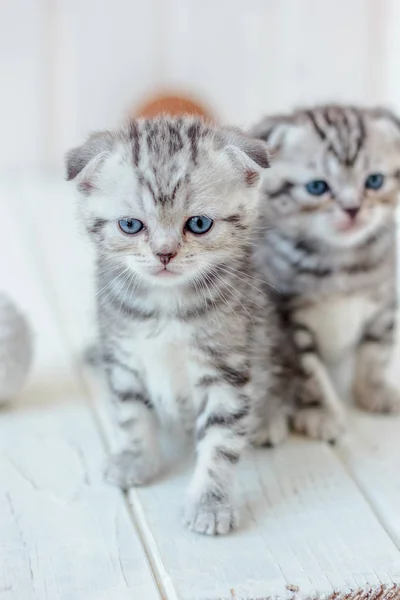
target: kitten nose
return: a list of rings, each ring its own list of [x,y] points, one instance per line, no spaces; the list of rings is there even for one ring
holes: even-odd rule
[[[360,207],[357,206],[353,207],[345,208],[345,212],[349,215],[351,219],[355,219],[360,209]]]
[[[161,253],[158,253],[157,255],[161,263],[165,266],[176,256],[176,253],[169,253],[165,254]]]

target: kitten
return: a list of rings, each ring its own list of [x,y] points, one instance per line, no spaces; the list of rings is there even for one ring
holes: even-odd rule
[[[331,105],[267,118],[254,127],[251,134],[268,142],[274,156],[273,166],[265,176],[263,184],[265,195],[263,207],[264,237],[256,252],[256,261],[262,273],[279,291],[276,297],[284,327],[289,328],[303,369],[304,384],[301,407],[294,416],[294,429],[315,438],[334,441],[345,427],[345,409],[338,395],[345,390],[346,370],[350,372],[355,403],[364,409],[380,412],[398,412],[400,408],[400,393],[387,382],[386,372],[394,341],[396,308],[396,237],[395,214],[400,178],[400,122],[389,112],[382,109],[368,109]]]
[[[186,117],[177,119],[163,117],[152,120],[137,120],[118,133],[105,132],[92,135],[83,146],[71,150],[67,157],[68,180],[75,179],[80,195],[80,214],[97,250],[98,320],[102,359],[123,440],[120,451],[110,458],[106,474],[108,480],[123,488],[144,484],[155,477],[161,468],[156,423],[178,422],[186,430],[195,430],[197,445],[197,463],[184,506],[184,519],[187,526],[198,533],[225,534],[236,525],[236,516],[231,497],[231,484],[235,467],[255,427],[257,409],[274,385],[271,350],[275,334],[273,316],[269,319],[267,300],[252,272],[250,257],[254,224],[258,214],[259,195],[257,189],[260,173],[270,165],[267,148],[263,141],[254,140],[235,130],[217,128],[198,119]]]

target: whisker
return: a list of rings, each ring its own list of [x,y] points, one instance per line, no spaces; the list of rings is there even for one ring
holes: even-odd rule
[[[127,277],[121,285],[123,285],[127,284],[126,287],[124,294],[121,300],[120,309],[118,310],[122,311],[122,306],[124,305],[125,299],[128,293],[128,299],[130,295],[130,291],[133,281],[135,284],[135,279],[136,275],[135,273],[131,271],[128,275]]]
[[[253,323],[254,324],[253,318],[236,294],[236,292],[245,299],[252,302],[261,308],[265,308],[259,305],[254,301],[250,298],[248,298],[238,290],[236,289],[223,279],[217,271],[211,266],[210,272],[214,274],[215,276],[225,288],[227,292],[229,292],[242,307],[248,315]],[[238,316],[231,305],[229,304],[230,307],[236,316]]]
[[[204,275],[202,282],[205,286],[209,295],[209,297],[213,305],[214,310],[218,313],[219,317],[221,315],[220,310],[219,310],[214,298],[213,297],[209,286],[207,281],[207,277],[205,276]],[[218,294],[219,294],[219,290],[218,288],[214,288],[217,293]],[[224,303],[224,298],[220,296],[221,299]],[[229,305],[225,299],[225,302],[228,307]]]
[[[270,287],[279,292],[279,289],[274,286],[270,283],[257,277],[252,276],[245,273],[243,271],[235,270],[231,267],[224,265],[224,267],[219,266],[220,269],[223,270],[229,274],[248,284],[251,287],[259,291],[263,291],[258,288],[247,281],[249,279],[262,283]],[[241,278],[236,274],[239,273],[245,276],[245,278]],[[231,271],[228,269],[232,269]]]
[[[245,306],[244,305],[240,300],[236,294],[237,291],[241,296],[247,300],[251,300],[250,299],[243,295],[240,291],[236,289],[227,282],[221,278],[221,282],[230,294],[231,294],[244,310],[250,318],[250,319],[254,325],[254,321],[252,316]]]
[[[107,295],[103,299],[107,301],[117,299],[122,291],[123,287],[128,280],[130,276],[130,272],[127,268],[115,278],[111,280],[111,287]],[[120,310],[121,310],[122,305],[121,303]],[[116,284],[114,288],[114,284]]]
[[[201,300],[205,300],[203,291],[201,287],[201,281],[197,278],[199,277],[195,277],[193,281],[196,290],[196,294],[200,295],[201,299]],[[198,317],[200,317],[200,315],[197,305],[196,307],[196,312]]]
[[[102,288],[101,289],[96,291],[96,296],[100,298],[107,289],[113,286],[113,284],[117,282],[120,277],[124,275],[127,270],[128,269],[123,269],[125,270],[121,272],[114,278],[110,279],[106,285]]]
[[[213,302],[212,296],[211,289],[214,289],[218,296],[225,305],[232,311],[235,316],[237,316],[237,314],[227,299],[223,294],[222,291],[209,280],[210,268],[211,265],[206,264],[207,271],[201,273],[202,282],[206,287],[210,298]],[[216,311],[219,315],[221,314],[214,300],[213,304]]]

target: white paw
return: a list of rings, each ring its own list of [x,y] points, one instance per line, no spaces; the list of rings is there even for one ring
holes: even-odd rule
[[[232,508],[228,502],[224,502],[218,499],[214,499],[211,497],[203,497],[198,500],[187,499],[184,508],[184,514],[183,518],[185,526],[194,532],[209,535],[223,535],[227,534],[237,526],[238,522],[237,514]]]
[[[356,391],[355,396],[355,401],[358,407],[362,408],[369,411],[383,413],[400,413],[400,391],[390,383],[384,383],[380,388],[370,389],[363,388]]]
[[[345,428],[344,416],[335,414],[323,408],[301,408],[295,414],[293,420],[293,426],[295,431],[305,434],[314,439],[319,439],[330,442],[335,442],[343,432]]]
[[[276,446],[282,443],[287,437],[289,432],[288,419],[287,415],[282,413],[277,413],[275,417],[266,422],[263,420],[252,436],[251,441],[254,446]]]
[[[111,484],[126,490],[134,486],[139,486],[147,483],[153,479],[158,474],[160,465],[158,456],[144,454],[140,452],[136,452],[132,450],[124,450],[109,457],[105,471],[105,478]]]

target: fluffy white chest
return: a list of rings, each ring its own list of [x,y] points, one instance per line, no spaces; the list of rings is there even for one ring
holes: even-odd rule
[[[195,379],[193,358],[191,352],[190,331],[187,327],[174,323],[168,324],[161,324],[155,329],[148,331],[144,328],[135,338],[134,351],[134,361],[143,378],[151,400],[157,411],[169,416],[173,420],[187,418],[189,410],[193,410],[193,395]]]
[[[355,295],[353,296],[339,296],[324,300],[318,304],[299,310],[296,314],[296,320],[306,325],[315,335],[320,353],[326,362],[335,362],[339,360],[356,346],[360,339],[364,325],[374,312],[374,305],[366,296]]]

